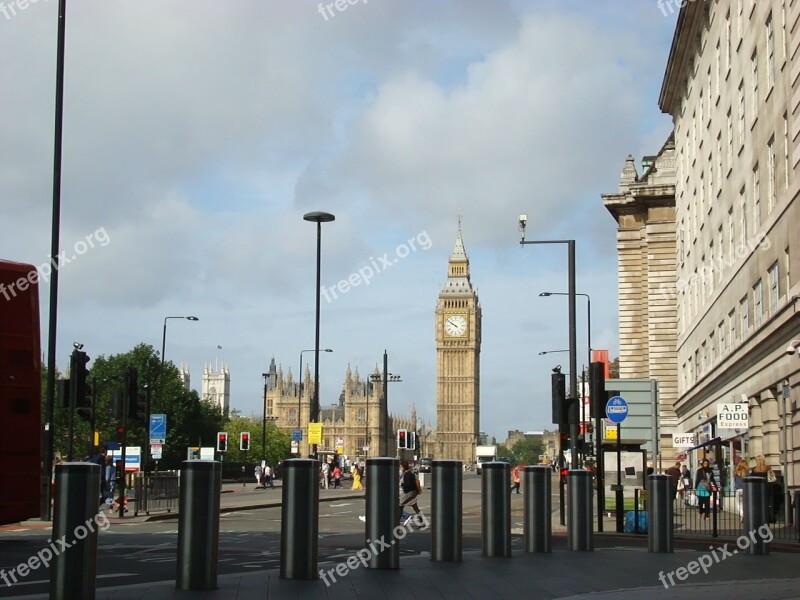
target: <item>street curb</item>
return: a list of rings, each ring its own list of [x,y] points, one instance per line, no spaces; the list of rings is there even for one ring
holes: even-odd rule
[[[222,507],[219,514],[236,512],[241,511],[280,507],[282,504],[282,499],[277,499],[266,502],[237,506]],[[171,513],[152,515],[142,517],[138,516],[130,518],[140,519],[144,522],[154,522],[179,518],[179,512]],[[345,499],[354,499],[363,498],[365,494],[351,494],[325,497],[319,499],[319,503],[337,501]],[[125,520],[116,522],[127,522]]]

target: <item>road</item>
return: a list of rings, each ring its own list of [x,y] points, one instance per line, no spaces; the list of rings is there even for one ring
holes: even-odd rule
[[[168,520],[115,519],[99,536],[97,587],[102,587],[144,582],[175,580],[178,519],[172,518]],[[281,507],[272,507],[222,513],[220,520],[219,575],[276,568],[280,566]],[[365,546],[365,524],[357,518],[364,513],[364,498],[360,497],[321,502],[319,521],[319,563],[339,562]],[[0,566],[6,573],[47,547],[50,539],[49,524],[28,522],[29,529],[0,528]],[[465,473],[463,481],[463,535],[465,548],[480,548],[481,511],[480,506],[480,478],[473,473]],[[0,588],[4,597],[48,592],[49,584],[49,569],[41,566],[9,586],[0,579]],[[281,499],[281,489],[258,490],[225,486],[234,492],[236,502],[246,506]],[[401,542],[401,555],[415,555],[430,552],[430,531],[416,529]],[[512,531],[522,533],[522,494],[512,494]],[[427,489],[420,497],[419,505],[424,513],[430,514],[430,494]],[[553,505],[556,513],[553,518],[555,524],[558,520],[558,486],[554,484]],[[350,490],[324,492],[328,498],[338,493],[349,496]]]

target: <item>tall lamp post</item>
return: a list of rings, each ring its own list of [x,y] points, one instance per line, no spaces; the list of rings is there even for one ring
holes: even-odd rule
[[[297,426],[299,430],[301,427],[301,406],[302,396],[303,374],[302,370],[303,358],[303,353],[310,352],[314,352],[316,349],[311,349],[307,350],[301,350],[300,355],[300,360],[298,386],[298,405]],[[332,350],[333,349],[324,349],[321,351],[329,353],[334,351]]]
[[[316,288],[315,292],[316,300],[315,325],[315,344],[314,395],[311,407],[309,422],[317,422],[319,418],[319,360],[320,328],[320,305],[321,283],[321,226],[323,222],[331,222],[335,220],[335,215],[321,211],[308,212],[303,216],[304,220],[317,223],[316,279]],[[312,444],[312,454],[316,455],[317,449],[317,444]]]
[[[263,401],[262,424],[262,461],[266,461],[267,456],[266,447],[266,433],[267,411],[267,405],[268,385],[271,374],[272,373],[266,372],[261,374],[264,379]]]
[[[182,319],[192,321],[199,321],[198,317],[194,316],[166,316],[163,321],[161,360],[159,375],[159,388],[158,392],[159,406],[163,408],[163,399],[165,360],[165,351],[167,328],[167,321],[170,319]],[[146,419],[145,424],[146,436],[149,442],[150,421],[151,411],[151,404],[148,397],[146,412]]]
[[[566,244],[568,248],[568,298],[569,362],[570,392],[568,400],[569,434],[572,449],[571,456],[572,469],[578,469],[577,444],[578,433],[577,414],[577,400],[576,396],[577,384],[577,366],[575,312],[576,308],[575,261],[575,240],[552,240],[548,241],[536,240],[525,240],[525,231],[528,218],[526,214],[521,214],[518,219],[519,227],[522,234],[519,245],[534,244]]]
[[[384,432],[384,438],[379,440],[379,451],[386,457],[389,452],[389,442],[387,441],[390,437],[388,427],[388,383],[393,382],[402,382],[401,376],[397,374],[388,373],[388,354],[385,349],[383,359],[383,372],[380,374],[374,374],[370,375],[370,379],[374,382],[378,382],[382,383],[383,389],[383,401],[384,405],[382,413],[382,428]],[[381,452],[384,444],[386,449],[385,453]],[[369,426],[368,428],[368,439],[369,437]]]

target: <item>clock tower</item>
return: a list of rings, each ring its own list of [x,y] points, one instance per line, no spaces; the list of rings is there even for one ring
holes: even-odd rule
[[[463,246],[460,217],[455,245],[448,262],[448,278],[439,295],[436,310],[437,388],[437,431],[436,458],[461,460],[466,464],[475,462],[475,448],[477,444],[479,431],[479,361],[481,337],[481,310],[477,294],[471,284],[468,258]]]

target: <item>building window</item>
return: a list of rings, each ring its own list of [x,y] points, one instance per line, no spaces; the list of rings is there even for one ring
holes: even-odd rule
[[[735,243],[735,223],[733,213],[733,208],[731,207],[728,212],[728,248],[727,257],[730,264],[734,263],[736,258],[735,255],[735,251],[734,247]]]
[[[733,136],[732,113],[732,109],[729,108],[726,116],[727,118],[727,142],[726,165],[728,175],[732,172],[733,149],[733,142],[734,144]]]
[[[717,176],[717,180],[720,191],[721,191],[723,178],[722,173],[722,151],[721,130],[718,134],[716,141],[716,160]]]
[[[759,229],[761,222],[760,191],[760,172],[758,163],[757,162],[753,170],[753,229],[754,233]]]
[[[745,110],[745,101],[744,80],[742,80],[738,87],[738,108],[739,112],[738,117],[738,144],[741,149],[744,145],[745,133],[745,123],[746,119]]]
[[[731,67],[731,48],[732,44],[731,37],[731,17],[730,10],[726,11],[725,24],[725,49],[726,67],[726,71],[729,72]]]
[[[779,293],[779,272],[777,260],[768,270],[769,286],[769,314],[773,315],[777,312]]]
[[[724,253],[724,238],[723,229],[722,225],[719,225],[717,233],[717,243],[719,258],[717,265],[715,265],[715,269],[719,275],[719,279],[721,282],[723,275],[723,269],[725,264]]]
[[[736,341],[736,317],[735,308],[729,312],[728,317],[728,336],[729,342],[731,349],[732,349]]]
[[[784,137],[784,190],[788,189],[789,185],[789,175],[790,171],[789,160],[789,137],[788,116],[786,112],[783,115]]]
[[[714,331],[710,333],[709,340],[709,346],[708,344],[709,352],[709,362],[708,366],[710,367],[714,365],[716,361],[716,354],[717,348],[716,344],[717,342]]]
[[[359,409],[357,412],[357,422],[361,423],[365,423],[366,421],[366,413],[365,409]]]
[[[784,289],[787,294],[791,286],[790,277],[790,249],[787,245],[784,252],[785,266],[785,287]]]
[[[695,382],[699,378],[700,372],[700,350],[696,349],[694,353],[694,363],[693,367],[695,378],[694,376]]]
[[[766,39],[767,61],[767,87],[766,94],[768,95],[774,84],[774,75],[775,71],[774,56],[774,32],[772,14],[771,11],[766,22]]]
[[[775,141],[774,134],[768,142],[767,146],[768,168],[768,214],[771,214],[776,204],[776,172]]]
[[[758,79],[758,59],[757,52],[754,51],[751,57],[751,76],[752,80],[751,84],[752,112],[753,110],[752,118],[753,122],[757,119],[758,115],[757,107],[759,106],[758,87],[759,82]]]
[[[745,188],[743,185],[739,193],[739,211],[741,216],[740,243],[741,246],[746,247],[748,229],[747,224],[746,202],[745,195]]]
[[[296,408],[293,408],[289,409],[287,419],[290,425],[298,422],[298,413]]]
[[[743,0],[737,0],[737,49],[739,44],[740,44],[742,40],[743,22],[744,21],[743,14]]]
[[[740,326],[738,339],[744,340],[747,335],[749,328],[749,298],[746,296],[740,300],[739,312],[740,312],[739,318]]]
[[[762,281],[759,279],[753,287],[753,305],[754,311],[753,318],[754,326],[758,327],[762,324],[763,318],[763,298]]]

